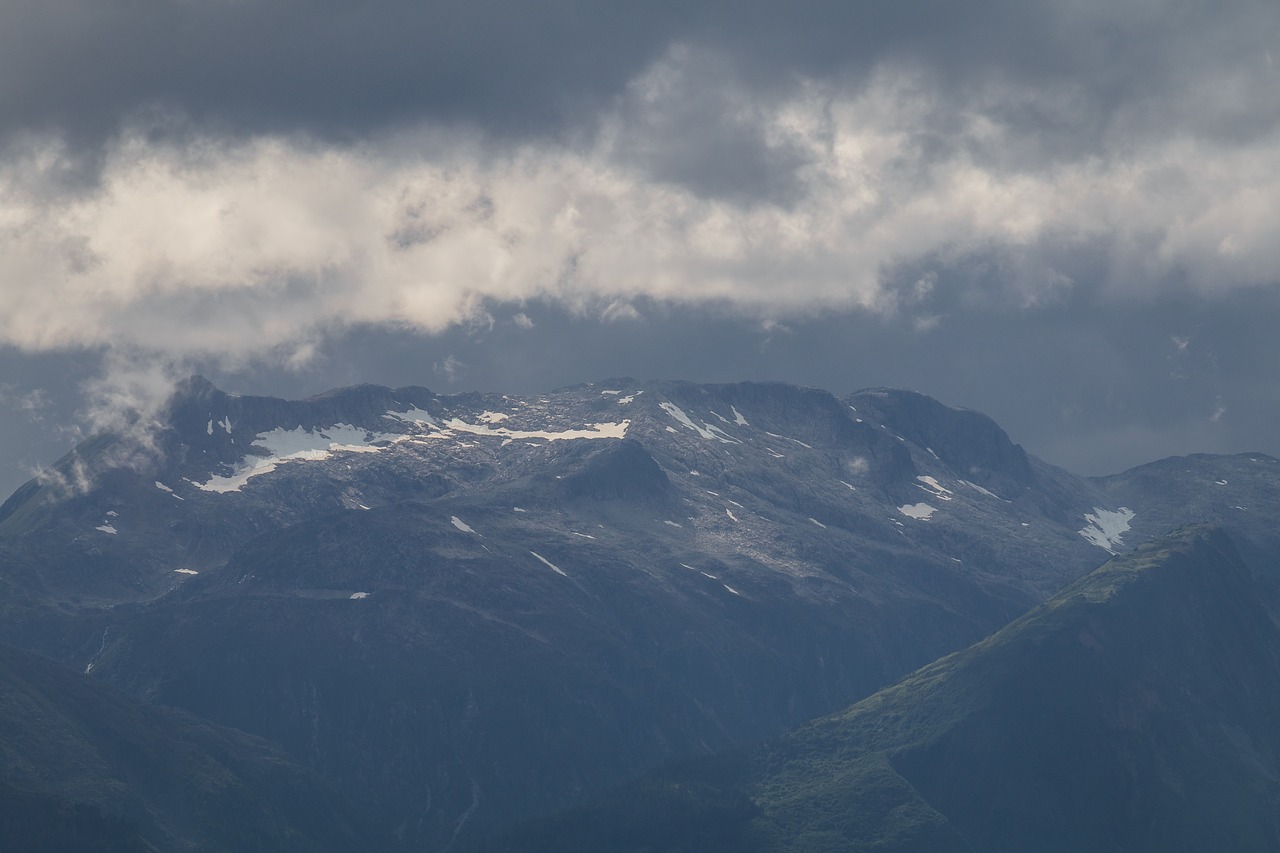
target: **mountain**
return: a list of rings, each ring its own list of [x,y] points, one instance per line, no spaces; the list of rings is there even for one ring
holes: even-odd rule
[[[204,851],[348,851],[380,849],[379,834],[317,776],[300,768],[270,744],[236,731],[216,727],[189,714],[146,704],[43,658],[0,646],[0,825],[7,850],[105,851],[199,850]]]
[[[999,851],[1276,850],[1280,846],[1280,630],[1258,603],[1257,587],[1226,534],[1196,526],[1112,560],[980,643],[936,662],[837,715],[814,721],[752,753],[670,771],[573,814],[526,828],[495,845],[508,852],[730,849],[741,851]]]
[[[873,389],[846,396],[774,383],[707,385],[622,379],[525,398],[358,386],[299,401],[229,395],[196,377],[178,390],[161,428],[142,442],[111,434],[92,438],[0,506],[0,641],[40,652],[135,695],[269,740],[327,779],[407,849],[442,849],[523,818],[567,807],[670,759],[740,748],[856,702],[918,667],[979,640],[1112,556],[1193,518],[1181,513],[1182,462],[1096,481],[1074,476],[1026,453],[990,418],[904,391]],[[1218,519],[1238,541],[1261,589],[1273,578],[1279,476],[1273,459],[1257,456],[1196,459],[1195,515]]]

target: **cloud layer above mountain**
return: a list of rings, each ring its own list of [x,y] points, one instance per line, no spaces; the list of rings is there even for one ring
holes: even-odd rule
[[[1280,309],[1280,56],[1280,7],[1268,0],[1023,3],[1010,0],[768,3],[755,0],[606,4],[576,0],[376,0],[355,4],[321,0],[13,0],[0,7],[0,428],[21,451],[0,452],[9,484],[97,427],[148,428],[174,378],[200,370],[236,389],[292,396],[361,381],[525,391],[622,374],[716,380],[779,378],[847,391],[868,384],[900,384],[991,413],[1033,451],[1083,471],[1105,472],[1161,454],[1197,450],[1272,450],[1280,402],[1280,348],[1270,320]]]
[[[961,288],[946,298],[1015,312],[1051,306],[1086,276],[1104,299],[1135,299],[1178,288],[1208,293],[1275,284],[1280,224],[1280,88],[1269,46],[1280,29],[1280,12],[1268,4],[1074,4],[1070,11],[1001,4],[897,4],[892,11],[810,3],[784,16],[770,5],[648,6],[605,14],[597,4],[424,4],[153,0],[143,3],[12,5],[0,30],[0,106],[6,151],[0,178],[0,340],[30,350],[108,344],[180,357],[305,359],[322,335],[357,324],[380,324],[432,332],[484,321],[494,306],[544,299],[604,318],[634,315],[634,299],[721,306],[730,313],[779,320],[829,309],[916,313],[922,326],[937,321],[935,288]]]

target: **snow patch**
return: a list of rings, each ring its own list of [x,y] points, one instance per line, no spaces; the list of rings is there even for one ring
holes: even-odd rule
[[[163,483],[159,481],[155,481],[154,485],[159,489],[163,491],[172,494],[174,490]]]
[[[807,519],[813,524],[822,529],[827,529],[826,525],[814,518],[810,517]]]
[[[776,438],[791,441],[808,449],[813,449],[812,446],[801,441],[790,437],[766,431],[766,435]]]
[[[622,394],[622,390],[602,390],[601,393],[603,395],[611,395],[616,396]]]
[[[206,491],[221,493],[238,491],[252,478],[272,471],[282,463],[301,460],[316,461],[327,459],[335,452],[377,452],[405,438],[401,435],[376,433],[347,424],[337,424],[328,428],[311,430],[298,427],[288,430],[280,428],[258,434],[252,446],[268,451],[267,457],[247,457],[233,473],[226,476],[214,475],[205,483],[193,483],[196,487]]]
[[[451,516],[450,520],[452,525],[460,531],[466,533],[478,535],[476,531],[456,516]]]
[[[516,506],[514,507],[513,508],[513,512],[525,513],[528,511],[522,507]]]
[[[1113,554],[1117,553],[1113,550],[1122,544],[1122,535],[1130,529],[1130,523],[1135,516],[1134,511],[1122,506],[1116,512],[1094,507],[1094,512],[1084,514],[1087,525],[1077,532],[1093,544]]]
[[[726,508],[725,512],[729,519],[735,522],[739,522],[739,519],[734,515],[732,511]]]
[[[383,415],[384,418],[398,420],[407,423],[418,425],[425,425],[435,429],[438,425],[434,419],[427,411],[415,407],[403,412],[399,412],[389,411]]]
[[[562,576],[569,577],[564,571],[536,552],[530,550],[530,552],[535,558],[554,571]]]
[[[712,425],[708,425],[708,429],[715,434],[722,443],[729,443],[740,444],[742,443],[725,432],[718,427]]]
[[[232,425],[229,416],[224,416],[223,420],[219,422],[219,424],[229,436],[232,432]]]
[[[175,574],[176,573],[193,576],[198,574],[199,572],[195,570],[184,568],[174,569]]]
[[[900,506],[897,510],[902,514],[917,520],[929,520],[932,515],[937,511],[937,509],[925,503],[917,503]]]
[[[105,533],[114,535],[118,533],[117,529],[109,523],[104,523],[104,524],[96,527],[95,529]]]
[[[213,419],[209,419],[207,426],[207,434],[211,436],[213,435]]]
[[[479,415],[477,419],[482,422],[490,424],[499,423],[508,419],[510,416],[504,413],[489,411],[485,411]]]
[[[726,584],[722,584],[726,590],[735,595],[741,596],[740,592]]]
[[[702,438],[708,440],[716,440],[722,443],[740,443],[718,428],[705,423],[700,427],[679,407],[672,403],[665,401],[659,404],[661,408],[682,425],[698,434]]]
[[[556,432],[537,430],[518,430],[502,427],[494,428],[487,425],[470,424],[456,418],[445,423],[446,429],[484,436],[497,436],[514,439],[527,439],[538,438],[550,441],[580,439],[624,439],[631,420],[625,420],[619,423],[599,423],[588,425],[590,428],[572,429]]]
[[[978,484],[965,480],[959,481],[966,486],[975,490],[982,494],[1000,500],[1005,500],[999,496]]]
[[[949,501],[953,499],[951,490],[941,485],[934,477],[925,475],[916,477],[923,485],[918,487],[932,494],[936,497],[945,501]]]
[[[361,591],[359,592],[353,592],[348,599],[353,600],[358,600],[363,599],[368,597],[370,593]]]
[[[663,523],[677,528],[682,528],[682,525],[676,522],[669,520],[664,520]]]
[[[734,423],[741,426],[748,426],[749,424],[745,418],[736,408],[731,406],[731,411],[734,416]]]

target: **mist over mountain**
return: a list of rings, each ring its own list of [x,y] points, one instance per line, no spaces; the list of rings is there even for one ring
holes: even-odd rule
[[[1106,560],[1156,541],[1182,523],[1209,523],[1224,531],[1185,547],[1227,555],[1231,601],[1254,627],[1224,634],[1213,654],[1267,655],[1266,613],[1280,613],[1280,469],[1264,454],[1171,458],[1104,479],[1079,477],[1031,456],[988,417],[903,390],[870,389],[845,396],[778,383],[712,385],[615,379],[534,396],[439,394],[421,387],[356,386],[297,401],[227,394],[197,376],[182,385],[150,435],[95,435],[0,505],[0,642],[44,656],[84,690],[106,688],[268,742],[385,838],[361,836],[371,849],[442,850],[484,839],[524,821],[578,806],[669,761],[738,751],[865,700],[935,660],[974,645],[1031,610],[1032,618]],[[90,802],[108,821],[128,815],[118,799],[84,799],[66,772],[34,782],[5,771],[0,780],[69,803]],[[1064,661],[980,656],[1002,685],[1060,670]],[[868,722],[850,741],[849,766],[898,750],[872,738]],[[983,847],[951,807],[925,797],[938,828]],[[1241,695],[1235,712],[1263,714],[1265,691],[1246,696],[1252,669],[1222,688]],[[922,768],[952,768],[968,745],[915,754]],[[772,799],[741,783],[746,813],[771,815]],[[992,703],[996,716],[1049,700],[1039,695]],[[1114,632],[1143,630],[1129,604],[1114,613]],[[1088,725],[1084,706],[1063,706],[1064,723]],[[1158,597],[1142,617],[1156,623],[1173,600]],[[1107,644],[1106,667],[1139,666]],[[818,791],[826,769],[794,765]],[[1217,668],[1217,657],[1178,673],[1191,679]],[[777,838],[810,832],[777,816]],[[1115,784],[1146,792],[1149,778],[1139,773]],[[211,830],[198,830],[210,849],[232,849]],[[1026,755],[1014,746],[990,771]],[[1054,740],[1051,729],[1035,729],[1027,739]]]

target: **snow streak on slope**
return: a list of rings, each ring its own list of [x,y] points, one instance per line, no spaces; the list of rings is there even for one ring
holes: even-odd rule
[[[922,485],[918,487],[931,494],[935,497],[945,501],[951,501],[953,498],[953,494],[950,490],[943,486],[933,476],[917,476],[916,478]]]
[[[403,412],[387,412],[383,417],[402,421],[406,423],[429,426],[433,428],[437,426],[436,422],[432,416],[424,410],[415,407]]]
[[[700,427],[679,407],[672,403],[665,401],[659,404],[661,408],[685,427],[695,432],[704,439],[736,444],[740,442],[725,433],[717,427],[705,423]]]
[[[414,436],[408,434],[376,432],[342,423],[330,427],[311,429],[300,427],[288,430],[281,428],[258,434],[252,446],[267,453],[263,455],[246,456],[229,475],[213,475],[204,483],[193,484],[207,492],[225,493],[238,491],[252,478],[274,471],[280,464],[295,461],[315,461],[327,459],[337,452],[376,452]],[[623,439],[631,422],[591,424],[581,428],[561,430],[525,430],[491,426],[510,418],[504,413],[486,411],[479,415],[480,424],[468,423],[458,418],[451,419],[442,428],[427,411],[413,408],[404,412],[386,412],[385,418],[413,426],[441,430],[425,437],[435,439],[449,438],[458,433],[514,439],[541,439],[549,441],[580,439]]]
[[[494,436],[513,439],[530,439],[539,438],[551,441],[577,439],[623,439],[630,424],[630,420],[625,420],[619,423],[598,423],[590,425],[590,428],[572,429],[555,432],[540,430],[521,430],[502,427],[494,428],[487,425],[466,423],[457,417],[445,423],[444,427],[449,430],[485,436]]]
[[[1130,529],[1130,522],[1136,514],[1125,506],[1116,511],[1111,511],[1095,507],[1093,513],[1083,515],[1087,525],[1077,532],[1093,544],[1114,554],[1116,548],[1122,545],[1122,535]]]
[[[566,573],[557,566],[552,563],[544,557],[536,552],[530,551],[531,554],[538,560],[557,573],[564,577],[568,577],[567,573]]]
[[[253,446],[269,452],[267,456],[247,457],[232,474],[224,476],[214,475],[207,482],[193,484],[202,490],[219,493],[238,491],[253,477],[273,471],[279,464],[297,460],[321,460],[329,458],[335,452],[376,452],[407,437],[402,435],[376,433],[346,424],[338,424],[328,428],[311,430],[300,427],[289,430],[281,428],[258,434]]]

